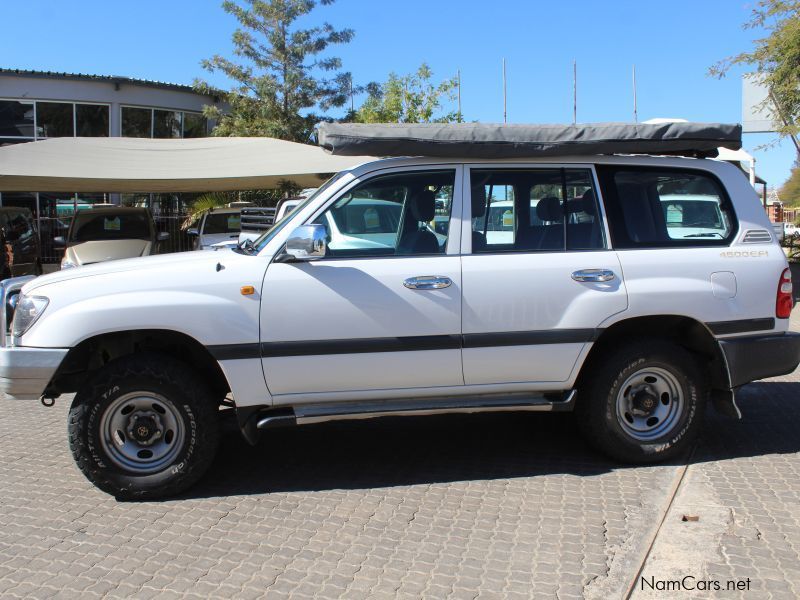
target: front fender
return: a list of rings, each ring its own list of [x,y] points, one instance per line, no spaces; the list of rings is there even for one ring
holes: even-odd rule
[[[161,329],[176,331],[189,336],[204,345],[254,343],[258,341],[259,302],[240,295],[233,298],[195,292],[163,291],[155,292],[128,292],[94,296],[75,302],[63,302],[59,294],[48,296],[46,288],[39,288],[35,294],[50,297],[50,304],[40,318],[18,343],[24,346],[64,348],[74,347],[84,340],[101,334],[126,330]]]

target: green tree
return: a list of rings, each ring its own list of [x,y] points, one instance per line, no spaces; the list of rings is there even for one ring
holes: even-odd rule
[[[457,122],[461,120],[460,115],[455,111],[443,112],[443,101],[453,102],[457,94],[458,82],[456,78],[447,79],[437,84],[431,81],[434,74],[424,62],[415,73],[402,76],[392,73],[383,84],[367,84],[366,89],[368,96],[357,112],[346,120],[364,123],[390,123],[403,122],[408,123]]]
[[[800,205],[800,158],[798,158],[793,167],[790,176],[780,189],[779,192],[779,196],[781,200],[785,205],[795,207]]]
[[[743,25],[745,29],[763,28],[770,33],[767,37],[755,41],[755,48],[749,52],[744,52],[724,60],[711,67],[710,74],[720,77],[724,76],[734,64],[752,67],[768,88],[779,111],[777,129],[782,136],[797,135],[800,129],[800,0],[759,0],[752,12],[750,20]]]
[[[326,118],[316,112],[342,106],[350,95],[350,74],[341,72],[341,59],[322,56],[329,46],[349,42],[355,33],[350,29],[335,30],[330,24],[304,29],[296,26],[296,21],[311,12],[317,4],[316,0],[225,0],[222,5],[225,11],[235,16],[241,25],[233,34],[234,55],[242,60],[233,60],[217,55],[200,63],[209,72],[222,72],[236,84],[223,98],[228,106],[224,112],[217,107],[207,107],[205,116],[218,122],[214,134],[218,136],[264,136],[306,143],[310,141],[316,124]],[[197,80],[194,86],[202,91],[211,89],[205,81]],[[318,0],[321,5],[330,5],[335,0]]]

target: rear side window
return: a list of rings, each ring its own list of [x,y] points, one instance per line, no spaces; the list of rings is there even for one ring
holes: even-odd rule
[[[730,201],[719,182],[709,174],[693,170],[598,167],[602,188],[614,248],[633,248],[689,246],[727,245],[735,234],[737,225]]]
[[[555,252],[569,250],[597,250],[605,247],[601,222],[597,208],[591,171],[587,169],[472,169],[470,175],[471,193],[472,253],[523,252]]]

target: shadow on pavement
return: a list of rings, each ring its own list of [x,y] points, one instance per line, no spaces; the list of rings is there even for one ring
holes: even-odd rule
[[[582,439],[570,414],[522,413],[497,413],[489,414],[387,418],[313,425],[268,431],[257,447],[249,447],[235,430],[224,434],[217,460],[203,480],[183,497],[200,497],[341,489],[359,489],[460,481],[530,477],[558,473],[592,477],[614,469],[634,467],[614,462],[590,448]],[[800,383],[771,382],[751,384],[742,389],[738,396],[744,419],[739,422],[708,411],[704,431],[693,462],[704,462],[775,453],[800,453]]]

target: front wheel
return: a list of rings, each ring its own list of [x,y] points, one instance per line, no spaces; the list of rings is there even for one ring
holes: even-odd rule
[[[116,360],[105,367],[76,395],[69,413],[69,436],[71,449],[77,464],[86,477],[100,489],[120,499],[149,499],[174,495],[188,488],[198,480],[211,464],[218,444],[218,407],[200,378],[181,362],[159,355],[134,355]]]
[[[706,383],[694,355],[678,345],[658,340],[642,340],[621,348],[596,366],[582,385],[576,410],[579,424],[590,443],[612,457],[625,462],[650,463],[670,459],[686,451],[696,437],[702,424],[708,392]]]

